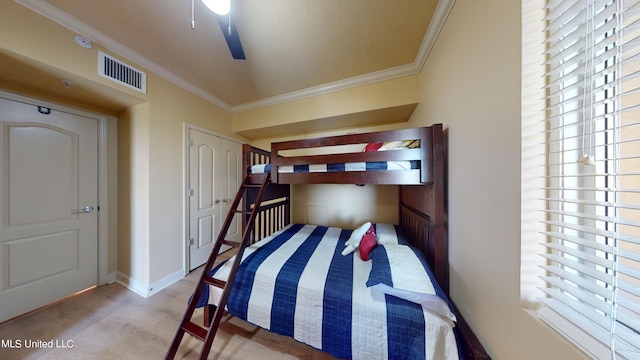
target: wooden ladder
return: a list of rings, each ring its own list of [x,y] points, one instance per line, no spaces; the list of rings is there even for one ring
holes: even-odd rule
[[[232,285],[241,261],[244,250],[249,244],[255,221],[266,188],[270,181],[270,174],[265,174],[263,181],[260,185],[250,183],[250,174],[245,177],[232,203],[231,208],[228,214],[204,269],[178,329],[164,359],[174,359],[185,333],[187,333],[204,342],[199,359],[206,359],[209,353],[223,315],[231,291]],[[202,327],[191,321],[199,299],[205,287],[211,285],[223,289],[222,295],[215,309],[209,328]],[[218,280],[211,276],[221,245],[228,245],[238,248],[227,281]],[[231,241],[226,239],[229,228],[236,213],[240,213],[244,216],[249,215],[249,219],[243,232],[241,242]],[[253,188],[259,188],[254,207],[251,211],[245,211],[237,210],[242,198],[246,196],[248,191]]]

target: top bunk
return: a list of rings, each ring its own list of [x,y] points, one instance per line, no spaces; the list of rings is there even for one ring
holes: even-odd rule
[[[443,165],[443,129],[441,123],[426,127],[405,129],[296,140],[272,143],[270,153],[253,148],[250,154],[245,155],[244,169],[250,169],[252,183],[259,183],[266,173],[270,173],[272,183],[283,184],[392,184],[399,185],[426,184],[434,182],[434,176]]]

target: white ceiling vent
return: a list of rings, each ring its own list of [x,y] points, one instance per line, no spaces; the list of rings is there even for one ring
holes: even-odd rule
[[[143,72],[131,66],[100,51],[99,52],[99,75],[112,80],[121,84],[132,88],[146,94],[146,73]]]

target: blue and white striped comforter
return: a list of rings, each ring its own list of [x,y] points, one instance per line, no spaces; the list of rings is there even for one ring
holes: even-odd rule
[[[452,321],[448,317],[424,306],[376,291],[367,286],[373,261],[363,261],[356,255],[341,256],[345,241],[349,238],[351,230],[311,225],[292,224],[246,249],[227,304],[227,309],[230,314],[263,328],[295,339],[340,358],[367,359],[459,359]],[[214,269],[214,277],[225,280],[231,266],[231,260]],[[210,303],[217,304],[221,290],[212,286]],[[384,250],[385,246],[379,246],[371,253]],[[200,298],[200,305],[207,301]]]

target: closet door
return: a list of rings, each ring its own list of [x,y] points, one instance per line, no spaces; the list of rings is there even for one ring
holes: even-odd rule
[[[231,204],[242,182],[242,173],[241,169],[242,159],[242,144],[225,139],[221,139],[220,151],[222,156],[220,177],[221,181],[221,190],[223,206],[223,211],[222,215],[224,220],[231,208]],[[226,239],[237,241],[241,241],[242,237],[242,223],[240,214],[236,214],[227,234]],[[224,251],[227,249],[220,249]]]
[[[189,225],[188,238],[189,250],[188,267],[190,271],[205,263],[213,249],[214,244],[235,195],[241,182],[241,144],[230,141],[200,130],[189,129],[189,164],[187,176],[189,180],[188,199],[188,213]],[[241,222],[237,213],[226,238],[233,240],[239,240],[241,236]],[[221,252],[231,248],[225,245],[221,248]]]
[[[189,150],[189,241],[189,271],[194,269],[206,262],[214,244],[216,236],[220,228],[221,209],[219,184],[216,169],[219,165],[219,154],[220,138],[197,130],[190,129],[189,138],[190,143]]]

